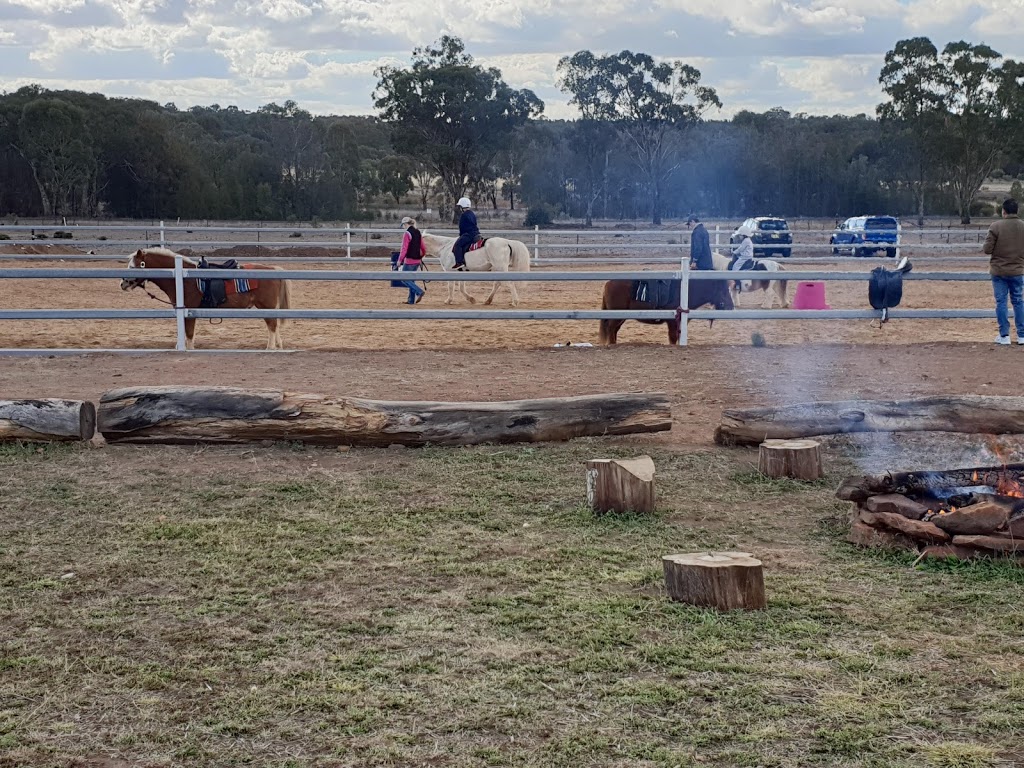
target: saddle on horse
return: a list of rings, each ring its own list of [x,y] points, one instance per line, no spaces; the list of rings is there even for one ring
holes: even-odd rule
[[[755,259],[747,259],[738,269],[734,269],[736,263],[739,257],[734,254],[729,264],[729,271],[767,271],[767,268],[759,261]],[[742,281],[736,279],[735,287],[738,294],[742,289]]]
[[[681,289],[681,280],[633,280],[631,288],[631,295],[634,301],[650,304],[653,309],[677,309],[680,303]],[[652,323],[665,322],[664,321],[645,321]]]
[[[231,280],[219,279],[197,279],[202,295],[202,300],[200,306],[204,308],[216,308],[226,303],[229,295],[239,293],[245,293],[255,289],[257,282],[246,279],[235,279]],[[237,269],[241,267],[234,258],[219,263],[207,261],[203,256],[198,265],[198,269]]]

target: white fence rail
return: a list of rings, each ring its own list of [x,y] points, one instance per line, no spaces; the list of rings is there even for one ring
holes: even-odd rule
[[[200,270],[185,264],[179,255],[173,269],[21,268],[0,270],[0,280],[47,279],[175,278],[176,296],[173,307],[153,310],[81,309],[0,309],[0,320],[22,320],[175,319],[177,327],[176,350],[185,351],[185,320],[193,318],[285,318],[323,320],[588,320],[615,319],[672,320],[677,318],[726,320],[831,319],[880,319],[879,310],[687,310],[691,281],[735,279],[747,274],[691,271],[686,257],[679,260],[680,268],[672,271],[596,271],[505,273],[452,273],[439,271],[407,273],[384,271],[315,270],[285,270],[274,272],[274,279],[329,281],[389,281],[403,278],[434,282],[553,281],[566,282],[620,280],[680,280],[680,306],[674,310],[546,310],[318,309],[257,310],[188,308],[183,305],[184,280],[246,278],[267,279],[266,270]],[[890,318],[994,318],[994,310],[933,309],[925,310],[890,310]],[[786,271],[785,280],[866,281],[871,276],[864,272]],[[903,278],[909,281],[988,281],[987,272],[912,272]],[[680,346],[688,343],[685,321],[680,327]],[[3,349],[0,354],[19,353],[23,350]]]

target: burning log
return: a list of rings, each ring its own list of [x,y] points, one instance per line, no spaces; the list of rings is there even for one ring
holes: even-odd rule
[[[850,541],[858,545],[908,549],[920,552],[920,557],[959,557],[965,559],[1020,553],[1020,560],[1024,563],[1024,486],[1020,483],[1024,473],[1024,464],[939,471],[908,472],[846,478],[836,496],[856,502],[856,512],[851,522]]]
[[[937,397],[900,401],[848,401],[808,403],[772,408],[725,410],[714,440],[721,445],[758,445],[767,439],[788,439],[858,432],[934,431],[981,434],[1024,434],[1024,397],[974,396]]]
[[[0,442],[17,440],[39,442],[87,441],[94,436],[96,420],[96,409],[94,403],[81,401],[52,399],[34,399],[30,400],[0,400]]]
[[[609,459],[589,460],[586,465],[587,495],[588,503],[596,513],[622,512],[653,513],[655,507],[654,462],[648,455],[629,460]]]
[[[764,475],[771,478],[780,478],[785,477],[807,481],[818,480],[823,474],[820,443],[810,440],[778,440],[772,439],[761,443],[759,450],[759,471]]]
[[[741,552],[717,552],[668,555],[663,557],[666,591],[671,599],[702,607],[713,608],[720,611],[739,610],[759,610],[767,607],[763,575],[762,563],[750,554]]]

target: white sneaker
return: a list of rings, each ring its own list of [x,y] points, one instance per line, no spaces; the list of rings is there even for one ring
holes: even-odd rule
[[[1023,346],[1024,346],[1024,338],[1020,337],[1018,337],[1017,344]]]
[[[1000,336],[995,339],[995,343],[999,345],[1010,345],[1011,343],[1010,336]]]

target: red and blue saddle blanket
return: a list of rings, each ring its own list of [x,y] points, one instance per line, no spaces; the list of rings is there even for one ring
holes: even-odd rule
[[[197,279],[198,286],[203,296],[201,307],[206,308],[216,308],[225,303],[229,296],[251,292],[258,287],[259,281],[246,278],[238,278],[236,279]],[[248,264],[239,265],[234,259],[221,263],[206,262],[204,258],[200,263],[199,268],[222,269],[252,269],[254,265]]]
[[[487,241],[487,238],[480,237],[472,244],[467,248],[465,252],[469,252],[477,250],[484,247]]]

